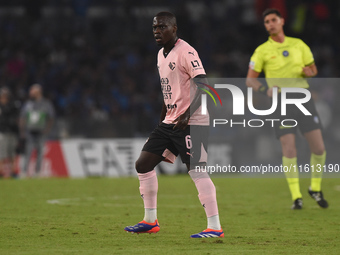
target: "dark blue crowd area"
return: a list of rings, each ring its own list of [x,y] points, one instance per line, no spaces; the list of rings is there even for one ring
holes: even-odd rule
[[[152,17],[158,12],[164,10],[171,11],[177,15],[179,36],[195,47],[199,54],[209,77],[246,77],[250,57],[257,46],[267,40],[268,36],[263,27],[261,12],[275,3],[283,7],[283,12],[286,19],[285,31],[287,35],[301,38],[311,47],[319,72],[318,77],[339,77],[340,63],[340,35],[337,31],[340,24],[340,5],[335,1],[180,1],[117,1],[99,0],[30,1],[18,0],[8,1],[0,0],[0,87],[7,86],[15,99],[23,101],[27,99],[29,86],[39,82],[43,87],[45,96],[54,103],[61,130],[56,136],[103,137],[124,137],[147,136],[159,121],[162,99],[156,63],[158,48],[154,41],[152,33]],[[334,116],[339,116],[340,110],[339,101],[334,96],[340,94],[340,86],[326,85],[314,86],[320,97],[328,103]]]

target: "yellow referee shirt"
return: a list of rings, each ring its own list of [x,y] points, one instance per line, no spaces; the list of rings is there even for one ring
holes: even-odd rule
[[[310,65],[314,63],[313,55],[309,47],[300,39],[285,36],[285,39],[283,43],[279,43],[275,41],[270,37],[266,42],[257,47],[250,61],[250,68],[255,71],[261,73],[263,70],[269,87],[277,86],[280,87],[293,87],[308,88],[309,86],[303,75],[303,67]],[[270,78],[281,78],[279,79],[268,79]],[[294,78],[292,79],[281,79],[283,78]]]

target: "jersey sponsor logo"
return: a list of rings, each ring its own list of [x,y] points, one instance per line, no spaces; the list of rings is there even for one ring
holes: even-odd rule
[[[173,109],[177,108],[177,104],[168,104],[166,105],[167,109]]]
[[[170,62],[169,64],[169,68],[172,70],[174,70],[176,66],[175,62]]]
[[[200,65],[198,61],[199,60],[193,60],[195,61],[191,61],[192,66],[195,68],[199,67]]]
[[[271,59],[275,59],[276,57],[277,56],[272,56]]]
[[[162,92],[164,93],[167,92],[165,93],[171,92],[171,86],[169,85],[163,84],[165,85],[161,85]]]
[[[285,57],[289,56],[289,52],[286,50],[285,49],[282,53],[284,57]]]
[[[318,124],[320,122],[318,116],[314,116],[314,122]]]
[[[191,55],[195,56],[194,53],[195,52],[188,52],[188,54],[193,54]]]
[[[169,79],[167,78],[161,78],[161,85],[165,85],[169,84]]]
[[[171,99],[172,95],[171,89],[172,91],[171,85],[168,84],[169,82],[168,78],[162,78],[161,81],[161,88],[163,95],[163,99]]]

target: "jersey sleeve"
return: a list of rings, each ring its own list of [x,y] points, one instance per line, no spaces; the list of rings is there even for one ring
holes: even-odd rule
[[[309,46],[302,41],[301,42],[301,48],[302,52],[303,60],[304,65],[306,66],[310,65],[314,63],[314,58]]]
[[[197,76],[198,75],[206,74],[204,68],[197,52],[192,48],[185,51],[182,54],[181,62],[182,60],[182,65],[191,78],[193,78]]]
[[[257,48],[251,57],[249,65],[249,69],[250,68],[255,71],[259,73],[261,73],[263,69],[264,62],[263,59],[263,55],[260,51],[259,48]]]

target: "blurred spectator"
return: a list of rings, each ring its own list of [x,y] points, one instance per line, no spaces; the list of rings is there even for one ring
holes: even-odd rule
[[[29,93],[31,100],[25,103],[21,111],[20,116],[20,137],[26,139],[26,146],[24,166],[22,176],[25,177],[28,172],[31,155],[34,149],[36,149],[36,158],[35,175],[38,175],[41,169],[41,165],[42,161],[43,151],[46,138],[50,131],[52,127],[53,121],[55,117],[54,109],[50,101],[44,98],[43,99],[42,89],[39,84],[34,84],[30,89]]]
[[[16,175],[14,164],[15,160],[15,153],[18,139],[18,122],[19,110],[16,106],[13,101],[10,100],[10,91],[6,88],[1,88],[0,91],[0,177],[2,176],[7,177],[11,176],[15,177]]]

